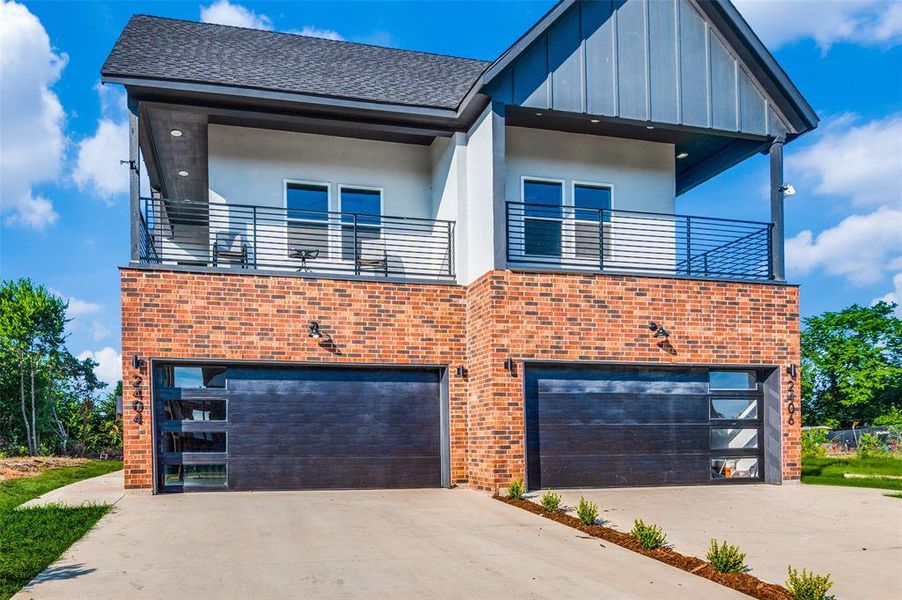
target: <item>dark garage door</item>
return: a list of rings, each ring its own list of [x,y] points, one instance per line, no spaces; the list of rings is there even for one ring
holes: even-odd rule
[[[761,383],[757,371],[674,368],[574,366],[528,366],[526,370],[526,432],[528,485],[531,489],[548,488],[697,484],[717,482],[759,481],[763,478]]]
[[[159,477],[162,491],[189,491],[199,489],[253,490],[440,487],[442,482],[440,371],[423,369],[309,368],[162,365],[155,368],[155,390],[158,430]]]

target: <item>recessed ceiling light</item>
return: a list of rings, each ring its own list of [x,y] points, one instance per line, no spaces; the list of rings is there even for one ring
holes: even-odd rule
[[[179,172],[178,170],[178,175],[182,177],[187,177],[189,174],[189,172],[185,170],[180,170]]]
[[[683,159],[689,156],[687,152],[681,152],[676,155],[677,160],[678,159]]]
[[[601,121],[598,119],[590,119],[590,122],[593,123],[598,123]]]
[[[183,134],[182,130],[176,129],[172,129],[170,132],[173,137],[181,137]]]
[[[536,116],[541,116],[544,114],[541,112],[535,112]]]
[[[646,129],[651,130],[655,129],[655,127],[653,126],[646,126]]]

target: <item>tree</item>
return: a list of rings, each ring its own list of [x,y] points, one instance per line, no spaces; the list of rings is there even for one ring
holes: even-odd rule
[[[14,281],[3,281],[0,285],[0,357],[5,365],[13,365],[18,374],[20,407],[24,425],[29,454],[35,455],[41,445],[38,425],[38,402],[36,386],[36,380],[44,369],[62,353],[66,352],[64,345],[65,314],[67,306],[63,300],[51,294],[43,286],[35,285],[28,277]]]
[[[802,334],[802,386],[803,418],[805,425],[828,424],[845,427],[856,423],[869,423],[879,416],[902,409],[902,320],[894,316],[895,303],[879,302],[870,308],[854,305],[837,312],[826,312],[819,316],[806,318]]]

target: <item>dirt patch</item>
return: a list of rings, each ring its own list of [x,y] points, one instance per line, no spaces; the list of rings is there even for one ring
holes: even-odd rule
[[[26,457],[0,458],[0,481],[15,478],[35,476],[46,470],[55,468],[76,466],[88,462],[89,459],[79,458],[43,456],[37,457]]]
[[[793,600],[792,594],[782,586],[765,582],[750,574],[736,573],[727,574],[716,571],[708,562],[698,558],[684,555],[671,549],[661,549],[647,550],[634,538],[630,535],[602,525],[585,525],[577,518],[560,511],[551,513],[544,511],[539,505],[527,500],[516,500],[496,495],[493,497],[498,500],[571,527],[594,537],[600,538],[622,547],[657,560],[762,600]]]

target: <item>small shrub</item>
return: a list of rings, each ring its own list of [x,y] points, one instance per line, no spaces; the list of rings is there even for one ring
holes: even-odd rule
[[[560,495],[552,491],[548,491],[542,495],[540,502],[543,509],[547,512],[556,512],[560,507],[562,500]]]
[[[525,492],[525,487],[523,483],[522,479],[513,479],[508,488],[508,497],[512,499],[518,500],[522,499]]]
[[[636,538],[645,549],[652,549],[666,547],[667,543],[666,536],[661,528],[657,525],[644,523],[641,519],[636,519],[630,534]]]
[[[865,433],[859,438],[856,451],[858,458],[866,458],[882,454],[882,450],[880,442],[876,435],[869,433]]]
[[[801,453],[803,458],[821,458],[826,456],[826,451],[827,435],[825,430],[818,429],[806,430],[802,432],[801,445]]]
[[[725,540],[719,545],[716,539],[712,539],[709,549],[706,556],[708,560],[716,570],[722,573],[746,573],[749,569],[745,563],[746,555],[739,550],[738,546],[729,545]]]
[[[581,497],[577,509],[577,515],[581,522],[586,525],[591,525],[595,524],[598,518],[599,512],[597,504],[586,500],[584,497]]]
[[[833,584],[830,580],[830,575],[822,576],[810,573],[803,569],[801,574],[790,566],[788,569],[788,578],[786,581],[786,586],[792,594],[795,600],[832,600],[834,596],[828,596],[827,593]]]

